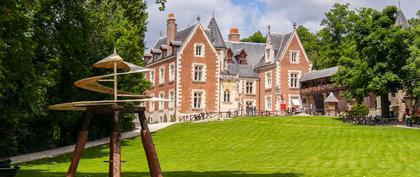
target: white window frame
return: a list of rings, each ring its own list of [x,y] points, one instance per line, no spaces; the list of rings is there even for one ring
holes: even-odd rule
[[[174,90],[170,90],[169,92],[169,96],[168,94],[170,100],[171,100],[168,104],[169,108],[174,108],[175,106],[175,91]]]
[[[192,68],[192,80],[196,82],[202,82],[206,81],[206,66],[205,64],[193,63]],[[200,77],[198,81],[196,78],[196,66],[200,66],[201,68],[201,79]]]
[[[159,100],[158,108],[160,111],[164,110],[164,103],[166,102],[160,101]],[[163,91],[159,92],[159,98],[160,98],[164,99],[165,97],[165,95]]]
[[[152,69],[149,74],[149,78],[152,86],[156,85],[155,84],[155,69]]]
[[[267,71],[266,73],[265,71],[264,77],[265,89],[271,89],[272,87],[272,71]]]
[[[191,107],[194,109],[205,109],[205,101],[206,97],[205,97],[206,95],[204,90],[198,90],[194,89],[192,90],[191,101]],[[201,93],[201,99],[199,105],[198,103],[198,108],[197,105],[195,104],[195,100],[196,96],[195,93]]]
[[[289,58],[290,63],[294,64],[298,64],[300,61],[300,52],[297,50],[290,50],[289,53],[290,57],[289,55],[290,60]],[[295,62],[293,59],[293,54],[295,54]]]
[[[163,66],[162,65],[159,69],[159,85],[161,85],[165,83],[165,67]]]
[[[204,57],[205,55],[205,45],[202,43],[195,43],[194,46],[193,53],[194,51],[194,56],[197,57]],[[200,50],[196,50],[198,49],[200,48]]]
[[[173,63],[172,62],[169,66],[169,81],[174,81],[175,77],[175,64]]]
[[[272,96],[270,95],[266,95],[265,98],[264,103],[265,103],[264,107],[265,105],[265,110],[267,111],[271,111],[272,109],[272,101],[273,103]],[[269,101],[268,99],[269,97]]]
[[[251,94],[255,94],[254,83],[254,81],[245,81],[245,93],[250,95]],[[248,83],[252,83],[251,84],[249,87]],[[250,89],[250,93],[249,91]]]
[[[288,84],[289,88],[293,88],[296,89],[300,87],[300,82],[299,82],[301,75],[301,71],[293,70],[289,70],[288,73]],[[292,77],[292,74],[295,74],[296,76],[297,77]]]

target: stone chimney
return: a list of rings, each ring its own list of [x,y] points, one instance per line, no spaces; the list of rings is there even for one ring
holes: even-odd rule
[[[177,26],[175,22],[175,17],[173,13],[169,13],[168,15],[167,24],[167,43],[166,45],[168,46],[167,53],[168,54],[170,55],[172,52],[172,48],[170,46],[170,42],[174,40],[177,30]]]
[[[230,41],[239,42],[240,40],[240,36],[239,29],[235,27],[231,27],[233,28],[230,28],[230,32],[228,36],[228,40]]]

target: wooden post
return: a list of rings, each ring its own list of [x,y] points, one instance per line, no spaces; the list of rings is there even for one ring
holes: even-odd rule
[[[139,119],[141,127],[141,138],[146,155],[147,160],[151,177],[163,177],[158,159],[153,143],[151,134],[147,124],[146,117],[144,111],[139,111],[138,114]]]
[[[82,128],[78,136],[78,138],[73,154],[72,160],[68,170],[67,175],[66,177],[73,177],[75,176],[79,161],[81,157],[81,155],[83,151],[88,138],[88,129],[92,114],[88,109],[86,112],[85,119],[83,123]]]
[[[112,132],[110,138],[110,152],[109,171],[109,177],[120,177],[121,175],[121,134],[119,130],[119,110],[114,110],[114,114],[112,128]]]

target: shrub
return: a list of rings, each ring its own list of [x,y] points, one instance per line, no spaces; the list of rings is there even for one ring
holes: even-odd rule
[[[357,104],[357,105],[352,106],[351,110],[348,112],[349,116],[354,117],[364,117],[368,115],[369,111],[368,107],[365,105],[361,104]]]

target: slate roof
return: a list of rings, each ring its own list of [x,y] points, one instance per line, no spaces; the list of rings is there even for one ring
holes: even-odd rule
[[[225,46],[225,44],[219,28],[216,21],[214,17],[212,17],[210,21],[208,26],[208,30],[206,30],[206,33],[208,37],[212,43],[214,47],[219,48],[224,48]]]
[[[401,26],[403,28],[408,28],[409,26],[409,24],[402,10],[400,9],[399,8],[396,14],[395,23],[395,24]]]
[[[331,92],[328,97],[324,100],[324,102],[329,103],[337,103],[340,101],[334,96],[335,95]]]
[[[273,47],[274,53],[274,60],[270,63],[266,63],[264,57],[260,58],[259,62],[258,63],[255,67],[258,68],[266,66],[271,65],[278,59],[280,54],[286,49],[288,40],[292,37],[293,31],[292,32],[286,33],[283,34],[270,32],[268,38],[269,39]]]
[[[263,43],[240,42],[234,42],[228,41],[230,42],[225,42],[225,46],[230,49],[234,52],[234,56],[236,56],[241,53],[240,52],[244,50],[247,54],[246,61],[247,59],[247,64],[238,64],[235,58],[233,58],[233,63],[231,63],[227,64],[226,70],[226,74],[233,75],[239,75],[239,77],[254,78],[258,78],[258,74],[254,71],[254,67],[257,65],[260,60],[264,55],[265,48],[265,44]]]
[[[334,66],[336,67],[333,67],[321,70],[309,72],[304,74],[303,75],[300,80],[300,82],[322,78],[329,77],[333,75],[337,72],[338,68],[338,66]]]

